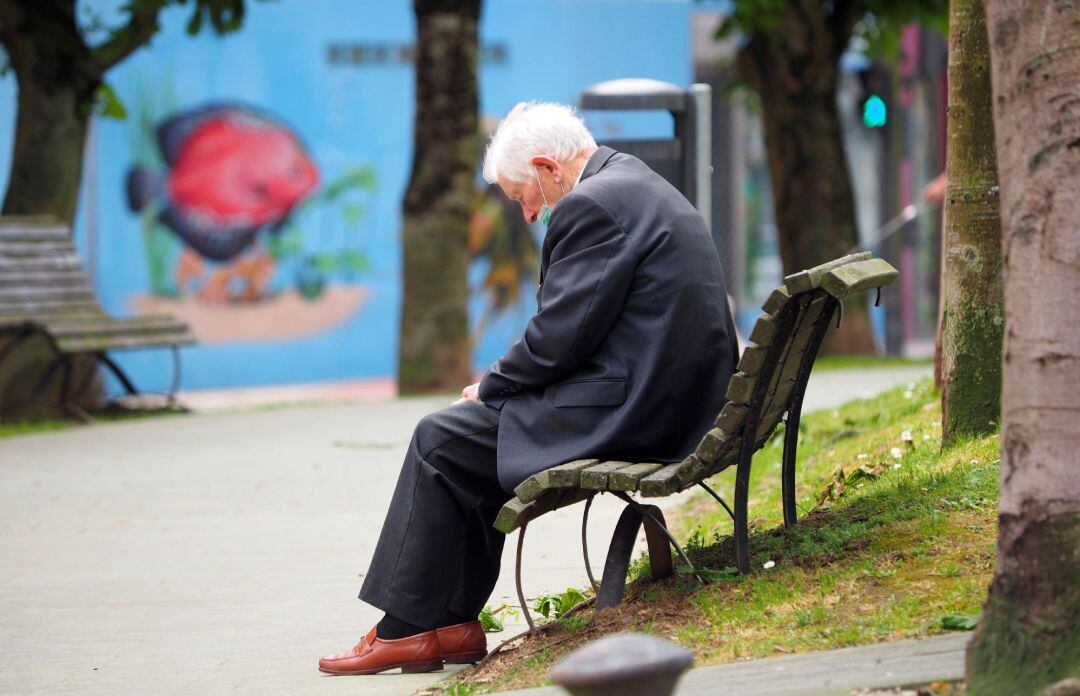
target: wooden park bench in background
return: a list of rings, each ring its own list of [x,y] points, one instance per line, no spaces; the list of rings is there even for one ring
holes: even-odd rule
[[[693,572],[690,560],[667,528],[660,509],[632,498],[634,492],[645,498],[666,496],[697,485],[714,497],[733,519],[737,566],[742,573],[750,571],[747,495],[753,454],[764,445],[781,422],[785,423],[782,469],[782,497],[785,526],[796,523],[795,471],[800,415],[807,382],[825,333],[838,309],[842,319],[842,299],[854,293],[875,288],[878,293],[899,275],[890,264],[863,251],[790,276],[766,301],[726,392],[726,404],[694,453],[680,463],[666,465],[650,462],[603,461],[596,459],[573,461],[541,472],[522,482],[496,519],[495,527],[506,534],[519,528],[516,570],[517,594],[530,629],[534,626],[521,586],[521,557],[524,535],[528,522],[548,512],[585,500],[581,539],[586,569],[600,609],[621,603],[632,550],[639,528],[644,524],[653,580],[672,574],[670,544]],[[592,497],[601,492],[613,493],[627,504],[615,528],[600,584],[592,574],[585,534]],[[734,510],[704,481],[732,465],[736,466]]]
[[[171,404],[180,378],[179,346],[194,344],[195,339],[186,324],[170,316],[160,315],[115,318],[107,314],[94,295],[89,277],[75,248],[68,229],[45,218],[18,218],[0,218],[0,334],[6,334],[9,340],[0,347],[0,366],[21,345],[37,335],[45,335],[56,355],[27,401],[34,404],[56,372],[61,371],[62,381],[60,396],[62,408],[85,421],[90,417],[71,401],[72,394],[80,394],[83,389],[73,383],[73,356],[90,355],[110,370],[130,395],[139,393],[131,380],[106,353],[113,350],[172,347],[174,363],[174,378],[168,398]]]

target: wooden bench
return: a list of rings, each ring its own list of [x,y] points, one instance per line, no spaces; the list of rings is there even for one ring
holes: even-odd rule
[[[177,389],[180,373],[179,346],[194,344],[195,339],[186,324],[168,315],[139,316],[120,319],[108,315],[93,294],[91,281],[75,249],[69,230],[44,218],[0,218],[0,333],[9,334],[11,339],[0,348],[0,365],[17,347],[36,335],[46,336],[56,355],[27,402],[33,404],[58,370],[62,370],[61,402],[65,410],[87,421],[90,417],[70,401],[72,393],[79,394],[81,388],[72,391],[73,355],[91,355],[114,374],[129,394],[138,394],[131,380],[107,353],[114,350],[165,347],[173,348],[174,374],[169,399],[171,403]]]
[[[806,384],[822,341],[836,311],[842,313],[844,297],[872,288],[879,292],[899,275],[896,270],[886,262],[863,251],[790,276],[767,299],[727,389],[726,402],[710,430],[693,453],[680,463],[668,464],[587,459],[566,463],[533,475],[515,488],[515,496],[500,511],[494,526],[505,534],[519,528],[516,571],[518,597],[529,626],[534,626],[521,589],[521,551],[528,522],[548,512],[583,501],[582,543],[587,573],[597,595],[598,609],[621,603],[630,556],[640,526],[644,523],[653,579],[664,577],[672,573],[669,543],[693,572],[690,560],[667,529],[660,509],[634,499],[635,492],[644,498],[667,496],[697,485],[714,497],[733,518],[737,567],[745,574],[750,568],[747,500],[752,458],[781,423],[785,423],[782,469],[782,497],[785,526],[796,523],[795,470],[799,423]],[[628,503],[616,526],[600,583],[592,575],[585,535],[589,508],[596,493],[608,492]],[[704,480],[731,466],[737,466],[733,510]]]

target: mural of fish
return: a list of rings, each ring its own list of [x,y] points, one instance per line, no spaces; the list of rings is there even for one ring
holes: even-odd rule
[[[289,127],[260,109],[237,103],[213,103],[179,113],[158,124],[157,141],[167,169],[162,173],[135,166],[127,175],[126,190],[129,208],[137,213],[155,201],[159,207],[161,221],[202,257],[221,262],[235,257],[252,244],[260,230],[279,231],[295,206],[318,185],[319,173],[297,135]]]

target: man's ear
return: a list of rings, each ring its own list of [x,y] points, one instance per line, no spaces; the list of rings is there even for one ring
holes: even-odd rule
[[[557,182],[561,180],[561,167],[557,161],[550,157],[542,155],[537,155],[531,158],[530,162],[538,171],[543,170],[547,170]]]

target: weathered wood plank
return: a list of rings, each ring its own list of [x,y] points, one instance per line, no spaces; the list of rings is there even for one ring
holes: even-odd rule
[[[171,332],[158,334],[149,334],[138,336],[127,335],[103,337],[67,339],[59,339],[56,344],[63,353],[72,353],[102,352],[111,350],[190,345],[196,342],[194,336],[188,332]]]
[[[791,295],[785,286],[780,286],[773,291],[762,306],[762,310],[767,314],[773,317],[777,317],[782,309],[792,300]]]
[[[776,334],[778,326],[777,322],[771,316],[763,315],[757,319],[753,328],[748,338],[750,342],[763,347],[768,347],[771,343]]]
[[[570,489],[566,490],[551,490],[546,492],[538,499],[527,503],[513,498],[502,507],[493,525],[498,530],[508,534],[522,525],[548,512],[580,502],[595,494],[595,492],[579,489]]]
[[[738,432],[745,417],[747,410],[745,405],[729,402],[724,405],[714,424],[727,435],[733,435]]]
[[[726,394],[727,401],[739,404],[744,404],[748,403],[752,396],[756,382],[756,377],[736,372],[730,379]]]
[[[638,487],[642,495],[646,497],[660,497],[669,495],[679,490],[681,483],[677,475],[680,464],[671,464],[664,467],[654,473],[642,478],[639,482]]]
[[[860,252],[833,260],[819,266],[796,273],[786,277],[784,284],[789,293],[793,295],[811,290],[819,286],[825,274],[835,268],[871,258],[870,252]]]
[[[737,367],[737,371],[749,376],[757,375],[763,365],[768,348],[761,346],[751,344],[746,347],[740,359]]]
[[[722,452],[726,444],[732,437],[718,428],[713,428],[706,433],[694,452],[694,456],[703,461],[709,464],[715,462]]]
[[[687,486],[700,481],[709,469],[709,464],[701,460],[694,455],[690,455],[682,463],[678,465],[677,476],[682,485]]]
[[[0,267],[0,287],[70,286],[74,285],[90,287],[90,277],[80,269],[70,268],[48,271],[6,271]]]
[[[45,299],[80,301],[93,298],[90,288],[46,287],[36,287],[34,288],[0,288],[0,302],[7,303]]]
[[[607,461],[590,467],[581,472],[580,488],[596,490],[606,490],[608,485],[609,475],[614,472],[631,466],[635,463],[622,461]]]
[[[581,472],[587,468],[600,463],[600,459],[582,459],[559,465],[548,470],[549,474],[550,487],[561,488],[575,487],[579,485]]]
[[[636,491],[640,480],[662,468],[663,464],[646,462],[638,463],[611,473],[608,478],[608,490],[615,491]]]
[[[47,319],[42,322],[51,333],[59,338],[72,338],[84,336],[109,336],[127,333],[139,335],[149,333],[176,332],[187,330],[187,325],[171,316],[165,315],[144,315],[120,319],[108,317],[77,319],[66,318],[60,319]]]
[[[69,241],[10,241],[0,240],[0,256],[5,256],[11,258],[72,255],[76,253],[73,243]]]
[[[873,258],[849,264],[832,269],[825,274],[821,280],[821,287],[832,296],[841,299],[854,293],[868,289],[886,286],[894,281],[899,275],[898,271],[883,259]]]

